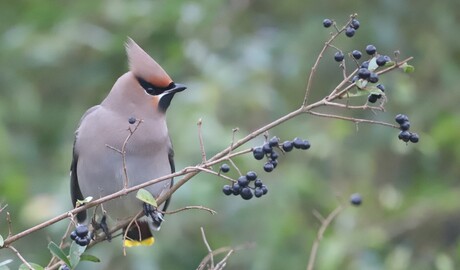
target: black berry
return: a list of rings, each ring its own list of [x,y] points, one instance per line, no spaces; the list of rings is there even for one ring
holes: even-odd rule
[[[351,204],[355,206],[358,206],[362,204],[362,198],[360,194],[356,193],[351,195],[350,200]]]
[[[411,134],[409,131],[401,131],[398,136],[399,139],[405,141],[403,142],[408,142],[410,140]]]
[[[378,74],[374,73],[371,73],[368,79],[369,82],[373,83],[377,83],[379,79]]]
[[[244,187],[241,191],[241,193],[240,194],[243,199],[248,200],[252,198],[253,196],[253,194],[250,188],[246,187]]]
[[[276,160],[279,156],[279,154],[275,151],[273,151],[270,155],[270,157],[272,160]]]
[[[75,240],[76,243],[81,246],[87,246],[89,244],[90,240],[90,239],[86,237],[82,238],[77,237]]]
[[[289,152],[292,151],[293,147],[293,143],[290,141],[286,141],[282,144],[282,148],[285,152]]]
[[[70,270],[69,266],[68,266],[64,264],[65,265],[60,266],[62,267],[58,269],[62,270]]]
[[[327,28],[328,28],[333,24],[332,20],[328,19],[324,19],[323,22],[323,26]]]
[[[362,61],[360,68],[363,68],[368,69],[369,65],[369,61],[364,61],[363,63]]]
[[[293,141],[293,146],[298,149],[301,149],[303,142],[303,140],[299,138],[296,137]]]
[[[254,190],[254,196],[258,198],[264,195],[263,192],[262,188],[258,187]]]
[[[415,143],[419,142],[419,137],[417,133],[411,133],[410,136],[409,140],[413,143]]]
[[[249,181],[253,181],[257,179],[257,174],[253,171],[249,171],[248,173],[247,171],[246,177]]]
[[[240,187],[244,187],[248,186],[249,182],[249,181],[246,176],[240,176],[238,179],[238,184]]]
[[[368,79],[370,77],[371,73],[367,68],[361,68],[358,70],[358,74],[359,78],[364,79]]]
[[[269,154],[272,153],[273,150],[269,143],[265,143],[262,147],[263,151],[265,154]]]
[[[87,236],[88,232],[88,227],[84,225],[80,225],[76,227],[75,231],[77,236],[81,238],[83,238]]]
[[[370,94],[368,97],[368,102],[371,103],[375,103],[379,98],[379,96],[374,94]]]
[[[70,238],[73,240],[75,240],[77,236],[76,231],[72,231],[70,235]]]
[[[278,164],[278,161],[276,160],[270,160],[269,163],[271,163],[273,166],[273,168],[276,168]]]
[[[129,124],[134,124],[136,122],[136,118],[134,117],[130,117],[128,120]]]
[[[361,52],[357,50],[353,50],[352,53],[353,58],[357,60],[358,60],[362,57],[362,53]]]
[[[387,62],[387,60],[385,56],[381,55],[379,56],[378,56],[376,60],[376,64],[379,66],[384,66]]]
[[[223,188],[223,190],[222,190],[225,195],[231,195],[233,192],[233,190],[231,186],[229,185],[224,185]]]
[[[238,183],[234,183],[232,189],[234,195],[239,195],[241,190],[241,188]]]
[[[402,124],[405,122],[409,121],[408,117],[406,115],[402,114],[398,114],[397,116],[396,114],[395,120],[397,123],[401,125]]]
[[[220,170],[224,173],[225,173],[229,172],[230,168],[230,167],[229,165],[224,163],[224,164],[221,165]]]
[[[348,27],[345,32],[345,35],[348,37],[352,37],[354,36],[356,31],[355,29],[356,28]]]
[[[256,179],[254,183],[254,186],[257,187],[262,187],[263,185],[263,184],[262,180],[258,179]]]
[[[311,146],[309,141],[307,140],[302,140],[302,144],[300,145],[300,149],[304,150],[308,150]]]
[[[354,77],[353,75],[352,82],[353,83],[355,83],[359,78],[356,74]]]
[[[385,92],[385,89],[384,85],[380,84],[377,84],[379,85],[375,86],[383,92]]]
[[[409,130],[410,128],[410,122],[408,121],[406,121],[401,124],[400,125],[400,129],[403,131]]]
[[[335,61],[340,62],[342,62],[344,58],[344,54],[341,52],[339,51],[335,53],[334,57]]]
[[[267,194],[268,190],[268,188],[264,185],[263,184],[261,188],[263,192],[263,195]]]
[[[256,160],[260,160],[264,158],[264,152],[262,148],[263,147],[257,147],[253,149],[253,155]]]
[[[373,55],[375,54],[377,49],[376,48],[374,45],[367,45],[366,48],[366,53],[369,55]]]
[[[360,22],[356,19],[352,19],[351,23],[350,24],[351,27],[356,30],[360,27]]]
[[[280,139],[276,137],[274,137],[269,140],[269,145],[272,147],[274,147],[278,146],[279,142]]]
[[[270,162],[266,162],[268,163],[265,163],[263,169],[265,170],[263,171],[269,172],[273,171],[274,167],[274,165]]]

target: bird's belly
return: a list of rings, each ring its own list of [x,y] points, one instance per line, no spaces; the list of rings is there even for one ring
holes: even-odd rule
[[[126,182],[128,187],[136,186],[149,180],[154,179],[169,174],[171,171],[167,155],[161,156],[152,153],[149,155],[140,155],[126,154],[125,164],[123,164],[123,159],[121,154],[112,150],[108,149],[114,153],[106,153],[103,159],[87,161],[86,162],[97,164],[85,164],[79,163],[79,165],[93,168],[90,170],[86,169],[84,175],[79,175],[79,183],[87,183],[81,186],[81,190],[84,197],[91,196],[95,199],[110,195],[123,189]],[[136,198],[136,191],[128,194],[102,204],[99,210],[104,211],[112,220],[117,221],[129,219],[138,213],[142,208],[142,201]],[[169,189],[170,185],[170,179],[156,184],[144,187],[156,198],[164,191]],[[127,180],[125,173],[124,166],[126,166]]]

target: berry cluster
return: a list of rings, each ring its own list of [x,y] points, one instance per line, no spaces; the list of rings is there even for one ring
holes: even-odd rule
[[[280,139],[277,137],[273,137],[267,142],[261,146],[253,148],[253,155],[256,160],[261,160],[265,157],[267,158],[267,162],[263,166],[264,171],[269,172],[273,171],[277,167],[278,163],[277,159],[278,159],[279,155],[277,151],[273,148],[280,148]],[[296,138],[292,141],[285,141],[281,146],[284,152],[290,152],[293,148],[306,150],[310,148],[310,144],[309,141],[300,139],[301,138]]]
[[[391,62],[391,58],[386,55],[378,55],[376,47],[373,45],[367,45],[365,49],[366,53],[367,54],[372,57],[370,60],[363,61],[360,65],[356,76],[352,80],[353,84],[354,83],[361,79],[360,85],[365,86],[368,82],[373,84],[378,83],[379,79],[378,75],[375,71],[377,68],[385,66],[387,63]],[[377,84],[375,87],[382,93],[371,93],[368,97],[368,103],[374,103],[381,98],[383,93],[385,92],[385,88],[383,84]],[[356,60],[361,59],[362,53],[358,50],[353,50],[351,56]]]
[[[350,23],[345,30],[345,35],[350,38],[354,36],[356,31],[360,27],[360,23],[357,19],[353,18]],[[323,22],[323,26],[327,28],[328,28],[333,25],[333,21],[330,19],[324,19]]]
[[[234,183],[230,186],[231,185],[224,185],[223,190],[224,195],[236,195],[234,196],[240,195],[243,199],[248,200],[254,196],[258,198],[263,196],[263,195],[267,194],[268,190],[266,186],[263,184],[262,180],[257,178],[257,174],[250,170],[247,174],[239,177],[236,183]],[[225,163],[221,166],[226,165]],[[221,169],[222,171],[222,166]]]
[[[74,231],[73,230],[69,237],[79,245],[82,246],[86,246],[90,243],[91,239],[91,237],[89,233],[88,228],[86,225],[78,225]]]
[[[395,120],[400,126],[400,130],[401,130],[398,136],[399,139],[405,142],[409,142],[416,143],[419,141],[419,137],[417,133],[414,133],[409,131],[410,127],[410,123],[408,118],[406,115],[402,114],[398,114],[397,116],[396,114]]]
[[[292,151],[294,148],[306,150],[310,148],[310,142],[296,137],[293,141],[286,141],[280,144],[280,140],[278,137],[274,137],[261,146],[253,148],[252,153],[256,160],[261,160],[265,158],[267,160],[263,167],[265,172],[272,172],[277,167],[279,154],[275,149],[277,148],[285,153]],[[268,191],[267,187],[263,184],[262,180],[258,178],[256,172],[250,171],[244,175],[239,177],[238,180],[231,185],[225,185],[222,192],[226,195],[240,195],[243,199],[248,200],[254,196],[258,198],[266,194]],[[220,168],[220,172],[225,173],[230,172],[230,165],[223,163]]]

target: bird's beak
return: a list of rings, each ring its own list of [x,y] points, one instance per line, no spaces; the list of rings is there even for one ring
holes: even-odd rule
[[[162,94],[170,94],[180,92],[188,88],[185,85],[181,84],[175,83],[173,88],[167,90]]]

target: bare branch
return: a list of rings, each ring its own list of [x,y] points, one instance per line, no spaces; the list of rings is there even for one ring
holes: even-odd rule
[[[214,257],[213,255],[212,250],[208,242],[207,241],[203,227],[200,227],[202,235],[203,241],[205,244],[207,248],[209,256],[210,256],[211,265],[211,269],[214,269]]]
[[[197,125],[198,127],[198,133],[200,149],[202,157],[202,162],[203,164],[206,163],[206,154],[205,150],[204,145],[202,134],[202,120],[201,117],[198,121]]]
[[[34,269],[24,258],[19,252],[17,249],[12,246],[8,246],[8,248],[12,250],[17,256],[24,264],[25,265],[31,270],[35,270]]]
[[[380,121],[371,120],[367,119],[356,118],[330,114],[321,113],[312,111],[308,111],[307,113],[318,116],[328,118],[333,118],[342,120],[349,121],[356,123],[365,123],[381,125],[390,127],[398,129],[400,127],[395,125]]]
[[[210,208],[202,206],[185,206],[185,207],[177,209],[178,210],[168,211],[164,211],[156,210],[159,212],[165,214],[173,214],[184,211],[189,210],[195,209],[202,210],[206,211],[214,215],[218,213],[214,210]]]
[[[326,219],[320,219],[321,223],[321,227],[318,231],[317,236],[313,244],[310,254],[308,262],[307,270],[313,270],[314,264],[315,264],[316,256],[319,245],[320,242],[326,229],[327,229],[330,224],[338,215],[344,208],[342,205],[340,205],[332,211],[327,217]]]

